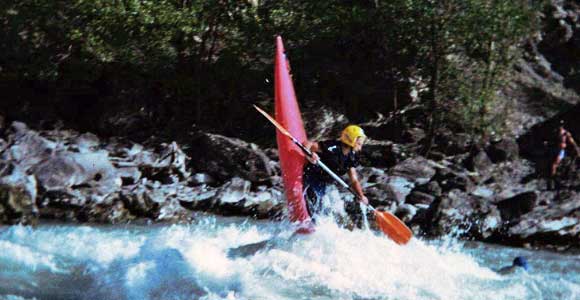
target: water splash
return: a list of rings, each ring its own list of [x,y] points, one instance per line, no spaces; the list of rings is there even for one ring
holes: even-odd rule
[[[260,222],[235,218],[206,217],[191,225],[104,227],[48,225],[35,228],[15,226],[0,228],[0,298],[25,299],[316,299],[576,299],[580,292],[580,263],[575,257],[543,252],[521,252],[525,250],[461,242],[451,239],[426,242],[415,239],[405,246],[399,246],[379,232],[362,229],[349,231],[336,224],[333,217],[320,217],[317,221],[317,230],[311,235],[294,235],[289,224],[281,222]],[[510,262],[517,255],[528,256],[533,272],[518,272],[504,277],[492,271]],[[260,247],[239,256],[228,256],[229,250],[256,242]]]

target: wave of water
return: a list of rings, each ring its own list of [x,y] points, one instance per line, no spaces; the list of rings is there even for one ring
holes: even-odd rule
[[[580,259],[574,256],[486,245],[479,243],[462,243],[454,240],[427,242],[415,239],[405,246],[398,246],[379,233],[366,230],[345,230],[329,219],[319,218],[316,233],[294,236],[286,223],[249,221],[237,218],[200,217],[198,222],[192,225],[118,226],[93,227],[52,224],[35,228],[18,226],[0,228],[0,299],[304,299],[580,299]],[[517,255],[526,255],[531,265],[531,272],[520,271],[509,275],[499,275],[493,270],[508,264]]]

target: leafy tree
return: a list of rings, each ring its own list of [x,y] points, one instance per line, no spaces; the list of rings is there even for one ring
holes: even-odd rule
[[[328,105],[345,113],[356,123],[380,113],[386,114],[411,102],[410,91],[417,84],[426,86],[418,99],[425,107],[427,128],[431,142],[440,127],[453,121],[470,132],[484,134],[498,123],[491,108],[496,105],[496,91],[508,80],[505,76],[518,52],[517,46],[534,28],[536,7],[527,1],[471,0],[368,0],[360,1],[258,0],[244,1],[220,0],[4,0],[0,6],[0,80],[5,94],[22,94],[30,90],[37,91],[29,97],[36,104],[52,103],[51,107],[64,107],[63,117],[74,115],[93,131],[94,122],[81,116],[88,114],[98,117],[117,110],[129,110],[143,120],[142,127],[151,126],[148,130],[172,132],[194,124],[237,136],[241,128],[252,126],[254,119],[248,112],[251,103],[263,100],[271,104],[273,89],[271,82],[274,37],[281,34],[284,38],[293,69],[293,75],[299,97],[309,107]]]

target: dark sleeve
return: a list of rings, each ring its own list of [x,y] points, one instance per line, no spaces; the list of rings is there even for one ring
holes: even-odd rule
[[[319,146],[320,152],[327,151],[327,148],[331,146],[332,146],[331,143],[333,141],[323,140],[325,141],[320,141],[318,142]]]

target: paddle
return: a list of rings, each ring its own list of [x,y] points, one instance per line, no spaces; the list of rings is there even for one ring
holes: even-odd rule
[[[405,244],[412,238],[412,231],[399,219],[397,217],[386,211],[379,211],[377,210],[369,204],[368,207],[374,212],[376,221],[380,229],[390,238],[398,244]],[[291,139],[293,143],[297,145],[307,156],[312,157],[313,153],[307,148],[271,116],[254,104],[255,109],[257,110],[273,124],[281,133]],[[335,180],[342,186],[349,190],[355,197],[359,198],[358,194],[343,180],[325,165],[322,161],[318,160],[317,164]]]

